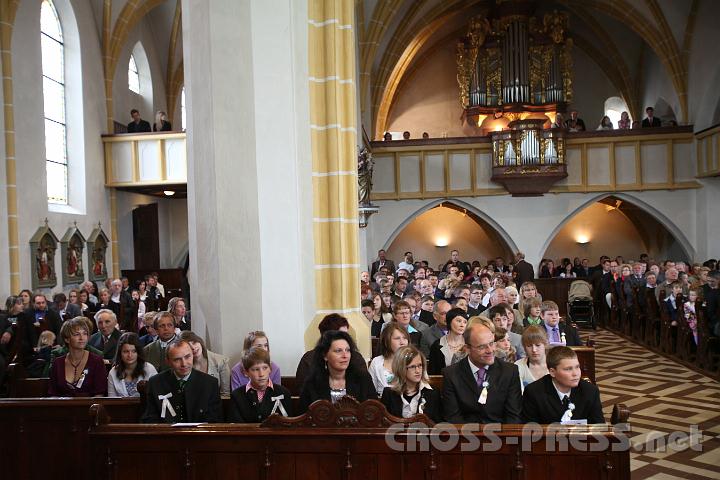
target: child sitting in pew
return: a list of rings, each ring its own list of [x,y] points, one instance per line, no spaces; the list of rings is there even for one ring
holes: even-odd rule
[[[243,367],[251,382],[234,390],[231,395],[228,416],[228,422],[235,423],[259,423],[263,421],[273,413],[277,413],[287,417],[292,415],[292,404],[290,391],[281,385],[273,383],[270,378],[271,364],[269,352],[261,347],[252,347],[244,353],[242,360]]]

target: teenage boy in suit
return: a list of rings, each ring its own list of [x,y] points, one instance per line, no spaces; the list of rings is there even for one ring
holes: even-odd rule
[[[586,420],[588,424],[605,423],[598,388],[589,382],[581,379],[581,371],[577,356],[571,348],[563,346],[552,347],[546,357],[549,373],[542,378],[528,385],[524,391],[522,405],[522,417],[525,422],[533,422],[541,424],[548,424],[573,420]]]

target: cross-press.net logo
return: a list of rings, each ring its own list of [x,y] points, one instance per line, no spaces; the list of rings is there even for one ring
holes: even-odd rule
[[[502,424],[484,424],[470,423],[460,426],[447,423],[440,423],[431,428],[421,423],[395,424],[389,427],[385,435],[386,444],[394,451],[407,452],[452,451],[459,447],[462,452],[482,451],[487,452],[497,452],[505,445],[519,445],[522,452],[531,452],[534,444],[541,442],[545,444],[545,451],[554,452],[582,451],[587,452],[612,451],[658,452],[673,451],[678,452],[686,450],[702,451],[702,434],[697,425],[691,425],[688,432],[677,431],[669,433],[652,432],[638,440],[630,440],[630,424],[618,424],[612,426],[612,430],[602,427],[580,429],[559,424],[543,425],[533,423],[525,424],[520,431],[515,430],[503,432]]]

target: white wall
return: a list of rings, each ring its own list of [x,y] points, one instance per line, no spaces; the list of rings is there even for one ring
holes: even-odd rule
[[[66,79],[68,94],[74,89],[79,90],[67,107],[69,149],[71,204],[64,212],[49,212],[46,189],[40,38],[40,2],[21,2],[16,18],[12,41],[15,137],[16,142],[21,288],[31,288],[31,256],[28,241],[47,216],[50,226],[60,239],[75,221],[83,235],[88,236],[98,221],[102,222],[106,234],[110,234],[110,221],[108,197],[104,184],[104,163],[100,136],[106,124],[105,103],[100,45],[92,10],[87,3],[79,0],[55,0],[65,29],[66,43],[66,67]],[[85,188],[79,202],[74,202],[73,189]],[[7,241],[7,216],[3,219],[3,242]],[[73,36],[71,12],[74,12],[78,33]],[[60,272],[60,251],[58,247],[55,269]],[[59,285],[52,292],[63,290],[61,275],[57,273]],[[3,284],[2,295],[10,294],[8,282]],[[110,262],[112,251],[108,249],[106,261]],[[5,273],[3,283],[10,276]],[[3,205],[6,197],[3,192]]]
[[[497,228],[501,236],[526,254],[527,261],[537,265],[550,243],[565,222],[573,215],[608,194],[551,194],[531,199],[506,196],[494,196],[460,199],[462,203],[497,223]],[[637,192],[616,195],[652,212],[661,223],[667,227],[689,251],[690,256],[695,255],[695,247],[698,243],[698,233],[705,234],[697,231],[697,208],[700,204],[696,200],[697,190]],[[403,200],[399,201],[376,201],[381,210],[371,218],[366,233],[367,239],[366,254],[369,262],[376,258],[377,250],[381,248],[387,249],[398,232],[398,228],[416,213],[431,204],[436,204],[438,200]],[[699,249],[696,259],[703,259],[705,252]],[[625,247],[618,245],[619,250]]]
[[[167,111],[164,78],[165,67],[163,61],[167,54],[160,52],[147,20],[144,19],[131,31],[120,54],[113,84],[113,100],[114,118],[117,122],[128,124],[131,120],[129,112],[136,107],[140,112],[141,117],[152,125],[157,110]],[[128,64],[130,56],[139,41],[147,57],[147,66],[138,55],[136,61],[140,75],[142,97],[128,89]]]

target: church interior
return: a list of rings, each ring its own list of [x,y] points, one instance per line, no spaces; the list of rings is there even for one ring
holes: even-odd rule
[[[176,478],[356,478],[552,478],[720,478],[720,64],[714,49],[720,37],[720,1],[702,0],[0,0],[0,89],[4,109],[0,121],[0,295],[0,478]],[[573,446],[559,453],[541,442],[526,450],[510,442],[528,436],[522,425],[538,422],[543,440],[552,433],[525,405],[538,371],[562,398],[560,364],[577,360],[580,380],[557,409],[570,433],[610,442],[594,451]],[[398,454],[384,437],[390,424],[411,428],[410,418],[427,426],[469,424],[481,442],[491,442],[484,424],[502,423],[501,448],[490,456],[430,442]],[[453,410],[454,376],[469,373],[475,396],[464,417]],[[583,390],[599,393],[604,422],[582,421]],[[191,409],[199,378],[215,378],[213,405]],[[520,376],[522,392],[500,386],[500,365]],[[160,379],[172,376],[174,396],[164,396]],[[257,410],[256,420],[239,420],[244,408]],[[175,363],[174,353],[186,348],[193,355]],[[266,377],[253,377],[256,365],[268,366]],[[353,393],[367,379],[370,396]],[[542,362],[529,352],[540,341]]]

